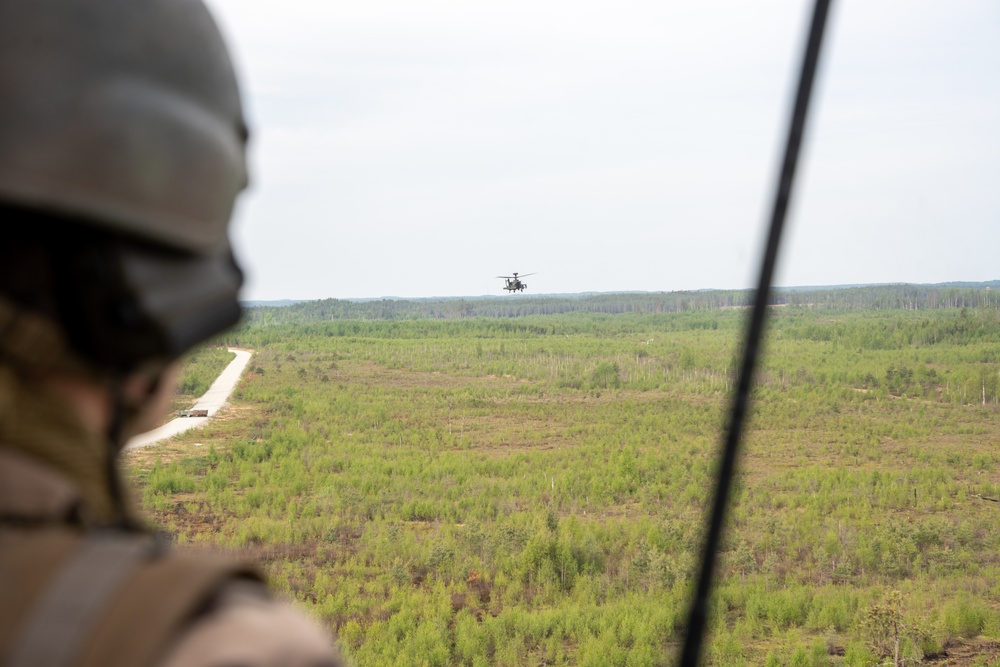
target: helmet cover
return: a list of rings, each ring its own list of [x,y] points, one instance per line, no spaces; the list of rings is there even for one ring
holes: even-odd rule
[[[235,197],[247,182],[244,148],[247,136],[236,79],[228,53],[214,21],[200,0],[0,0],[0,202],[85,221],[111,232],[137,237],[147,242],[197,254],[217,254],[228,249],[227,228]]]

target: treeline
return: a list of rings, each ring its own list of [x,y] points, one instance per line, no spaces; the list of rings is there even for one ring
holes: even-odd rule
[[[391,339],[457,338],[468,339],[542,337],[585,335],[610,338],[632,335],[647,339],[651,332],[716,330],[738,330],[743,322],[742,313],[737,311],[715,312],[696,311],[676,314],[629,314],[614,316],[597,313],[571,313],[561,317],[542,316],[452,319],[390,320],[379,319],[311,320],[302,323],[276,318],[265,327],[248,323],[224,336],[226,345],[256,347],[282,341],[291,337],[300,338],[313,337]]]
[[[787,336],[814,341],[833,342],[849,347],[867,350],[880,350],[927,347],[943,343],[958,345],[994,342],[1000,327],[1000,309],[977,308],[973,309],[963,308],[956,312],[940,315],[908,313],[888,317],[877,313],[848,318],[823,318],[787,316],[775,319],[776,324]],[[981,361],[997,361],[990,357]]]
[[[836,289],[794,290],[779,292],[776,302],[786,305],[828,308],[854,312],[880,310],[929,310],[947,308],[1000,308],[1000,281],[993,282],[934,285],[917,285],[907,284],[862,286]]]
[[[451,299],[385,299],[373,301],[354,301],[330,299],[297,303],[289,306],[250,307],[247,313],[247,321],[252,324],[298,323],[331,320],[388,320],[485,318],[514,318],[547,315],[560,315],[578,312],[617,315],[631,313],[673,313],[747,307],[750,302],[750,292],[743,290],[724,291],[653,293],[615,293],[573,296],[563,296]]]
[[[296,303],[284,306],[260,306],[248,308],[246,319],[249,324],[265,325],[337,320],[391,320],[485,318],[513,318],[581,312],[615,315],[632,313],[663,314],[743,308],[753,305],[753,290],[703,290],[653,293],[609,293],[565,296],[417,299],[387,299],[368,301],[329,299]],[[1000,308],[1000,281],[965,285],[889,285],[840,288],[806,288],[777,291],[771,298],[772,305],[824,309],[848,312],[887,310],[930,310],[948,308]]]

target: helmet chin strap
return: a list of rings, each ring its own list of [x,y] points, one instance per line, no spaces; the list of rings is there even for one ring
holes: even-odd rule
[[[119,456],[125,445],[125,434],[128,423],[142,411],[142,407],[150,402],[159,389],[163,379],[164,369],[159,369],[152,378],[141,400],[134,404],[127,402],[125,394],[125,373],[116,373],[110,379],[108,385],[110,404],[110,417],[106,433],[108,446],[106,459],[108,488],[115,514],[115,518],[112,523],[113,527],[130,532],[147,532],[147,528],[135,520],[128,510],[125,488],[119,465]]]

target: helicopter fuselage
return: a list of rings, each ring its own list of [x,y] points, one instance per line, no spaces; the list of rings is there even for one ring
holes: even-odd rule
[[[521,293],[529,286],[520,279],[518,272],[514,272],[512,276],[498,276],[496,277],[505,279],[505,284],[503,289],[511,293],[520,291]],[[530,274],[524,274],[525,276],[530,275],[535,275],[532,273]]]
[[[510,292],[523,291],[527,288],[527,284],[522,282],[518,279],[507,279],[504,289]]]

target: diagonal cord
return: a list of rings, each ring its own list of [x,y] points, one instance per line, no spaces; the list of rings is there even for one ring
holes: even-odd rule
[[[724,528],[729,497],[736,466],[740,440],[751,393],[752,381],[764,328],[779,245],[789,202],[817,64],[830,0],[816,0],[809,31],[771,219],[769,232],[757,288],[754,294],[752,312],[745,338],[745,345],[736,392],[732,401],[730,419],[716,485],[714,503],[704,547],[696,593],[690,611],[685,640],[679,663],[681,667],[696,667],[699,662],[717,554]]]

